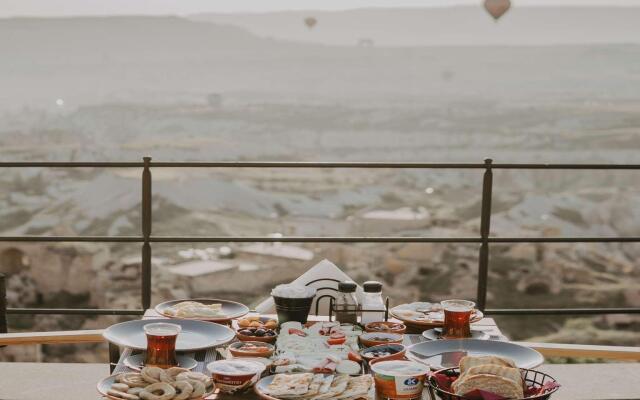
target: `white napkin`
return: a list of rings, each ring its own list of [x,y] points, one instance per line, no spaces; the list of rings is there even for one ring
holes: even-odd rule
[[[290,283],[301,285],[305,285],[317,279],[328,278],[335,279],[339,281],[353,280],[329,260],[324,259]],[[336,291],[321,289],[323,287],[329,287],[337,290],[338,286],[338,282],[323,280],[309,285],[317,289],[316,298],[312,306],[311,313],[315,313],[315,301],[324,294],[337,295]],[[256,311],[262,314],[275,314],[275,306],[272,296],[264,300],[256,307]],[[325,298],[321,300],[320,306],[318,311],[318,315],[328,315],[329,311],[329,299]],[[362,289],[358,284],[357,291],[357,297],[362,298]]]

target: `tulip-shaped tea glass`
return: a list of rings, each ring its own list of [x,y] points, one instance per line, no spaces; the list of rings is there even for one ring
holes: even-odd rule
[[[147,352],[145,362],[145,366],[156,366],[164,369],[177,366],[176,352],[175,350],[177,337],[181,330],[181,326],[176,324],[168,323],[152,323],[144,325],[144,329],[147,339]]]
[[[471,337],[470,322],[470,318],[476,303],[465,300],[456,300],[446,300],[441,302],[444,310],[444,326],[442,336],[446,339],[458,339]]]

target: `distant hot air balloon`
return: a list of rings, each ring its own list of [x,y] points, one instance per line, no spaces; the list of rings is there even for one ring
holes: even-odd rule
[[[312,29],[317,23],[317,19],[313,17],[308,17],[304,19],[304,22],[308,29]]]
[[[510,0],[485,0],[484,4],[485,8],[488,12],[496,21],[504,14],[508,11],[511,5]]]

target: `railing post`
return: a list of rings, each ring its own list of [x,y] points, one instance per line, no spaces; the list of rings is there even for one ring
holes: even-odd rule
[[[7,312],[6,289],[6,280],[4,274],[0,273],[0,333],[8,333],[7,316],[6,310]]]
[[[142,201],[141,205],[142,225],[142,234],[144,241],[142,247],[141,271],[142,299],[142,308],[145,310],[151,307],[151,250],[150,239],[152,227],[152,178],[150,168],[151,157],[143,157],[144,165],[142,175]]]
[[[492,192],[492,182],[493,178],[492,171],[492,159],[487,158],[485,161],[485,170],[483,178],[481,214],[480,229],[481,243],[479,251],[479,261],[477,291],[476,303],[478,308],[484,311],[486,304],[487,285],[488,275],[489,251],[489,244],[488,240],[490,232],[491,206]]]

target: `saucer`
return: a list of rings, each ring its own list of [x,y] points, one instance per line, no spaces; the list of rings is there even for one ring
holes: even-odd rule
[[[435,328],[424,331],[422,334],[423,337],[429,340],[446,340],[441,336],[442,332],[442,328]],[[488,340],[490,336],[487,332],[479,330],[474,330],[472,327],[471,331],[471,335],[472,335],[470,339],[483,340]]]
[[[124,359],[124,363],[127,367],[134,370],[139,371],[144,367],[144,360],[146,355],[143,353],[139,353],[141,354],[132,355]],[[178,363],[178,367],[184,368],[190,370],[196,367],[198,364],[196,360],[192,358],[181,355],[177,355],[176,358]]]

